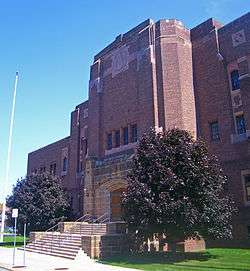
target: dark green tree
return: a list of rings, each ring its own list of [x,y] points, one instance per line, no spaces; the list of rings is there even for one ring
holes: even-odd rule
[[[58,177],[45,173],[40,174],[33,174],[17,181],[17,182],[13,189],[12,193],[7,199],[7,205],[10,209],[15,208],[19,208],[18,227],[19,232],[22,232],[24,223],[25,221],[28,226],[28,231],[40,231],[45,230],[68,218],[70,214],[70,206],[68,198],[64,190],[61,185],[61,181]],[[8,216],[8,224],[13,226],[13,220],[10,213]]]
[[[157,133],[152,130],[148,135],[144,135],[141,139],[132,164],[132,169],[128,179],[128,189],[123,198],[124,216],[125,221],[128,223],[129,231],[136,240],[145,240],[157,233],[161,236],[166,236],[166,241],[173,245],[180,241],[190,237],[197,238],[201,236],[204,238],[231,238],[232,234],[232,228],[231,219],[235,209],[229,196],[227,195],[225,187],[227,179],[224,175],[216,157],[210,155],[206,146],[202,140],[195,140],[188,132],[178,129],[174,129],[163,133]]]

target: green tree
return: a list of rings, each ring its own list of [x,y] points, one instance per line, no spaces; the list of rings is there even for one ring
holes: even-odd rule
[[[28,226],[28,231],[39,231],[46,230],[59,222],[68,218],[70,214],[70,206],[68,198],[64,190],[61,185],[61,181],[58,177],[45,173],[40,174],[33,174],[17,181],[17,183],[14,187],[11,195],[7,199],[7,205],[10,209],[15,208],[19,208],[18,227],[19,232],[22,232],[24,222],[26,222]],[[8,216],[8,224],[13,226],[13,220],[10,213]]]
[[[144,135],[141,139],[136,153],[134,158],[131,172],[128,178],[128,189],[123,198],[124,216],[125,221],[128,223],[129,231],[135,239],[141,241],[153,236],[156,233],[162,236],[166,236],[166,241],[173,245],[180,241],[191,237],[198,238],[201,236],[204,238],[231,238],[232,234],[232,226],[231,222],[232,216],[235,210],[233,206],[232,201],[226,193],[225,186],[227,179],[224,175],[216,157],[209,155],[208,149],[202,140],[195,140],[188,132],[178,129],[174,129],[163,133],[157,133],[152,130],[148,135]]]

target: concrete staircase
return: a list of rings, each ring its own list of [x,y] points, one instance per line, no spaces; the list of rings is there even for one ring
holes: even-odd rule
[[[61,257],[73,260],[76,256],[81,247],[81,236],[76,234],[72,234],[53,232],[49,233],[49,232],[45,234],[39,239],[26,245],[26,251],[34,252],[48,255]],[[19,248],[22,249],[23,251],[23,248]]]
[[[81,236],[86,235],[103,235],[107,233],[107,225],[103,223],[99,224],[95,223],[88,223],[73,223],[73,226],[66,231],[61,233],[59,231],[51,232],[47,232],[41,233],[41,237],[30,243],[26,245],[26,251],[44,254],[54,256],[61,257],[74,260],[80,249],[82,245],[81,242]],[[18,248],[22,250],[24,248]]]

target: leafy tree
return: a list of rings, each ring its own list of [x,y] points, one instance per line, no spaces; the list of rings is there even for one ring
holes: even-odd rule
[[[174,244],[187,238],[198,238],[201,236],[204,238],[230,238],[232,235],[231,217],[235,210],[231,201],[225,190],[225,186],[227,179],[219,165],[217,158],[210,155],[206,146],[202,140],[195,140],[188,132],[178,129],[174,129],[163,133],[157,133],[152,130],[148,135],[144,135],[141,139],[136,153],[134,158],[131,172],[128,178],[128,189],[123,198],[124,218],[128,224],[130,233],[132,233],[134,238],[140,242],[152,236],[156,233],[166,237],[167,241],[175,247]]]
[[[22,233],[24,221],[26,222],[28,231],[39,231],[46,230],[61,221],[65,220],[70,214],[70,204],[65,192],[61,185],[61,181],[58,177],[50,175],[46,172],[41,174],[33,174],[17,181],[17,183],[14,187],[11,195],[7,199],[7,206],[11,208],[19,208],[18,225],[18,230]],[[13,226],[13,219],[11,218],[11,214],[8,214],[8,224]]]

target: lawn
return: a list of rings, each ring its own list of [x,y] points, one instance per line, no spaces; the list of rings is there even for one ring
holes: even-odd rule
[[[14,237],[15,236],[4,236],[4,242],[2,243],[0,243],[0,246],[3,247],[9,247],[9,248],[13,247]],[[18,247],[23,246],[24,238],[23,236],[17,236],[16,239],[16,246]],[[26,240],[27,242],[27,237]]]
[[[143,270],[158,271],[182,271],[186,270],[203,271],[250,271],[250,249],[216,249],[207,249],[207,251],[203,253],[179,253],[174,256],[169,253],[147,254],[141,254],[115,257],[101,262],[112,265]]]

